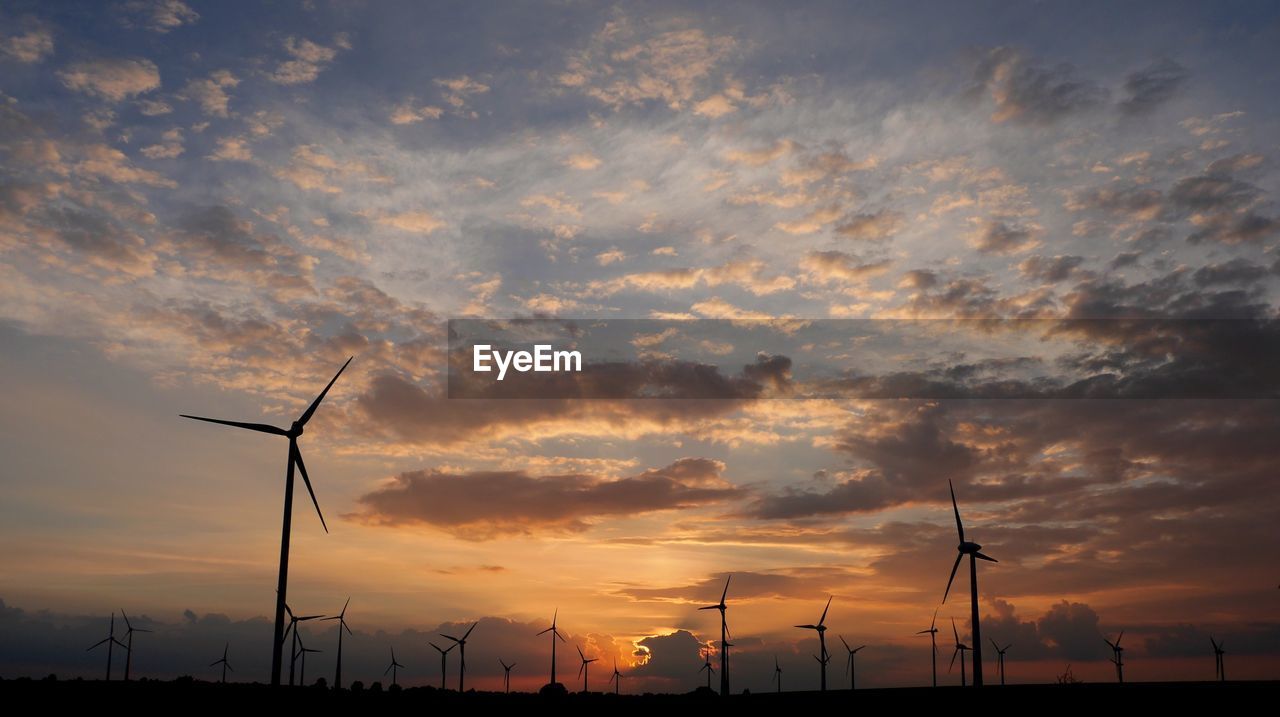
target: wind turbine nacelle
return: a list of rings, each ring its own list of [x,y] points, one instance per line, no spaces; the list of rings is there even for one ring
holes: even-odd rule
[[[297,421],[294,421],[292,424],[289,432],[292,436],[297,437],[303,434],[304,430],[304,426]]]
[[[976,543],[968,541],[963,541],[958,546],[958,550],[959,552],[968,554],[980,552],[982,546]]]

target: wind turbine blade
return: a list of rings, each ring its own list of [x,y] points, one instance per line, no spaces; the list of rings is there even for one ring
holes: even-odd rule
[[[817,629],[817,626],[810,624],[806,624],[804,625],[797,625],[794,627],[805,629]]]
[[[562,642],[567,642],[563,636],[559,634],[557,630],[555,633],[553,633],[555,637],[559,638]]]
[[[936,625],[936,619],[937,613],[940,607],[936,607],[933,616],[931,620],[931,631]]]
[[[954,487],[950,479],[948,480],[952,504],[960,542],[965,542],[964,531],[957,504],[954,492]]]
[[[1119,635],[1116,641],[1117,648],[1120,644],[1122,640],[1124,634],[1124,630],[1122,630]]]
[[[580,660],[581,659],[585,660],[585,656],[581,650],[579,646],[575,646],[575,648],[580,656]]]
[[[311,482],[300,452],[295,443],[293,445],[292,452],[294,461],[299,469],[305,485],[312,500],[325,532],[329,532]]]
[[[724,604],[727,596],[727,591],[732,577],[731,573],[727,578],[720,602],[720,604]]]
[[[462,638],[464,641],[468,637],[478,624],[478,620],[465,632]]]
[[[961,651],[957,648],[953,653],[950,664],[948,668],[949,674],[953,668],[955,663],[956,657],[959,653]]]
[[[995,563],[999,561],[980,552],[975,552],[973,557],[983,560]]]
[[[831,603],[834,596],[829,596],[828,602],[824,608],[824,610],[818,624],[819,626],[823,625]]]
[[[127,631],[133,631],[131,624],[126,614],[122,608],[121,612],[124,620],[126,624]]]
[[[537,633],[537,637],[548,632],[552,631],[554,628],[550,627],[548,628],[543,630]]]
[[[989,638],[989,640],[995,649],[999,652],[1001,651],[999,646],[994,640]]]
[[[703,610],[718,609],[720,605],[709,605],[711,606],[707,606],[698,608],[698,610]]]
[[[582,677],[582,671],[586,669],[586,665],[585,660],[580,666],[579,672],[578,673],[578,677]]]
[[[352,634],[354,634],[350,629],[348,625],[346,624],[344,620],[340,622],[340,626],[341,628],[346,630],[348,634],[354,635]]]
[[[955,638],[955,642],[959,645],[960,643],[957,629],[955,624],[954,617],[951,621],[953,628],[953,633]]]
[[[112,638],[105,638],[86,649],[86,651],[90,651],[107,642]]]
[[[351,599],[349,596],[345,603],[343,608],[339,614],[339,617],[344,618],[345,616],[345,612],[349,605]]]
[[[842,635],[838,636],[842,643],[846,649],[846,650],[850,650],[848,643],[845,640]]]
[[[308,422],[332,386],[354,357],[350,357],[343,365],[320,394],[316,398],[299,419],[298,423],[303,426]]]
[[[944,597],[942,602],[945,604],[946,599],[949,594],[949,590],[953,582],[963,557],[963,553],[958,553],[949,578],[946,590],[944,592]]]
[[[1104,638],[1104,640],[1113,651],[1116,650],[1116,644],[1112,643],[1109,639]]]
[[[444,637],[456,643],[462,642],[459,638],[448,635],[441,633],[440,636]]]
[[[283,429],[266,424],[233,421],[203,417],[185,414],[180,414],[180,417],[246,429],[276,435],[287,436],[288,432]]]

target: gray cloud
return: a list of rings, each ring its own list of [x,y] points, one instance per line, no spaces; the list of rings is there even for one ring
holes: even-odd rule
[[[1191,73],[1184,67],[1171,59],[1162,59],[1128,75],[1124,83],[1125,98],[1118,103],[1121,111],[1130,115],[1142,115],[1150,112],[1177,96],[1189,81]]]

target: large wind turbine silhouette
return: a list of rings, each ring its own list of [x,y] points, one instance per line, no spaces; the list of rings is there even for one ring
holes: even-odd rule
[[[477,620],[460,638],[441,633],[440,636],[452,641],[458,646],[460,653],[460,659],[459,686],[458,690],[460,694],[465,692],[464,685],[466,665],[465,660],[465,646],[468,637],[478,624]]]
[[[970,650],[971,648],[960,641],[960,637],[956,628],[954,618],[952,618],[953,633],[955,638],[955,646],[952,659],[948,671],[950,672],[954,666],[957,654],[960,658],[962,687],[967,686],[965,668],[965,652]]]
[[[620,695],[620,682],[623,674],[618,670],[616,660],[615,658],[613,665],[613,672],[611,679],[615,684],[615,695]]]
[[[447,655],[452,649],[457,646],[456,643],[445,649],[440,647],[432,642],[428,643],[441,654],[441,690],[446,689]]]
[[[848,654],[846,672],[850,678],[850,687],[851,691],[856,689],[856,666],[855,659],[856,653],[867,646],[864,645],[852,649],[842,636],[839,636],[841,641],[845,648]]]
[[[780,667],[776,654],[775,656],[775,668],[773,676],[777,686],[776,691],[777,693],[781,693],[782,683],[781,685],[782,668]]]
[[[405,667],[397,661],[394,651],[394,646],[391,649],[391,661],[384,673],[384,677],[389,671],[392,675],[393,679],[392,686],[398,686],[398,669]]]
[[[944,605],[957,571],[964,556],[968,555],[970,560],[971,614],[973,648],[973,685],[980,688],[983,684],[977,574],[976,561],[980,559],[992,562],[999,562],[981,552],[981,545],[966,540],[963,526],[958,509],[953,486],[949,479],[949,486],[959,540],[957,547],[958,554],[951,573],[943,599]]]
[[[1002,648],[993,640],[990,640],[997,652],[998,662],[998,667],[1001,687],[1005,685],[1005,658],[1007,650],[1013,645],[1011,643]]]
[[[566,639],[559,633],[557,628],[558,608],[554,612],[552,626],[536,634],[541,635],[550,632],[553,636],[551,641],[552,646],[550,680],[549,685],[554,687],[557,683],[556,678],[556,639],[560,639],[563,643]]]
[[[711,691],[711,682],[712,676],[716,671],[712,664],[710,659],[711,655],[711,646],[709,643],[703,650],[705,662],[698,672],[707,672],[707,683],[706,687],[709,692]]]
[[[126,663],[124,677],[125,682],[130,680],[132,656],[133,649],[132,645],[133,635],[136,632],[148,633],[152,632],[151,630],[133,627],[124,610],[122,608],[121,612],[126,625]]]
[[[299,653],[300,637],[298,623],[318,619],[324,617],[323,615],[317,615],[295,616],[288,605],[286,603],[285,609],[290,619],[285,635],[288,636],[291,631],[292,635],[291,652],[289,680],[288,685],[293,687],[295,678],[295,666]]]
[[[937,609],[935,609],[931,623],[931,628],[917,632],[916,635],[925,634],[929,634],[931,639],[931,643],[932,686],[936,688],[937,686],[936,660],[937,656],[936,635],[938,631],[936,627],[936,621]]]
[[[342,667],[343,632],[352,633],[345,622],[345,613],[350,601],[349,597],[338,615],[324,618],[325,621],[338,620],[338,642],[336,658],[336,663],[334,683],[334,689],[338,690],[342,689],[342,679],[341,681]]]
[[[511,671],[516,664],[514,661],[511,665],[507,665],[501,658],[497,658],[504,670],[504,693],[510,693],[510,675]]]
[[[1225,641],[1222,643],[1217,642],[1211,634],[1210,639],[1215,655],[1215,678],[1221,682],[1225,682],[1225,667],[1224,662],[1225,648],[1224,650]]]
[[[86,651],[90,651],[104,644],[108,645],[107,646],[106,681],[110,681],[113,658],[113,647],[117,645],[125,649],[125,645],[115,638],[114,633],[114,611],[110,618],[109,636],[89,647]]]
[[[225,684],[226,680],[226,672],[230,669],[234,671],[229,664],[228,657],[229,643],[225,643],[222,658],[213,662],[208,666],[222,665],[222,670],[221,683]]]
[[[581,664],[579,672],[579,676],[583,678],[583,694],[588,693],[588,671],[589,664],[598,660],[600,658],[586,658],[581,649],[580,646],[575,646],[579,655],[581,660]]]
[[[1123,684],[1123,666],[1124,668],[1123,656],[1124,648],[1120,646],[1124,631],[1122,630],[1114,643],[1104,637],[1104,640],[1113,651],[1113,657],[1111,660],[1116,667],[1118,683]]]
[[[730,688],[727,665],[728,657],[727,641],[731,638],[727,626],[726,612],[727,608],[726,599],[728,589],[732,576],[730,573],[727,577],[720,601],[716,604],[702,607],[698,610],[708,610],[715,609],[719,611],[721,620],[721,652],[720,657],[721,687],[720,692],[722,696],[728,696]]]
[[[829,654],[825,646],[825,632],[827,628],[824,624],[826,616],[832,600],[830,596],[828,602],[817,624],[813,624],[797,625],[798,628],[815,630],[819,638],[821,655],[816,657],[820,664],[821,671],[820,676],[820,691],[826,691],[827,675],[827,665],[830,659]]]
[[[327,528],[298,446],[298,438],[303,434],[305,425],[311,418],[328,392],[354,357],[350,357],[321,392],[288,430],[267,424],[233,421],[181,414],[182,417],[286,437],[289,441],[289,453],[286,472],[286,479],[274,630],[271,682],[272,686],[279,686],[281,681],[283,645],[284,641],[285,604],[287,596],[287,581],[295,466],[302,477],[326,533]]]

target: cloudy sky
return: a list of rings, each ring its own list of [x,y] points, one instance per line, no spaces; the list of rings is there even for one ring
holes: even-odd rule
[[[0,4],[0,593],[0,674],[98,674],[103,656],[84,653],[119,608],[149,628],[134,669],[153,676],[204,675],[229,640],[237,678],[266,680],[285,450],[280,439],[178,420],[180,412],[288,425],[349,355],[356,357],[300,441],[331,531],[327,536],[301,494],[295,517],[289,601],[302,612],[333,613],[351,596],[348,678],[377,680],[394,644],[408,685],[440,679],[430,635],[480,621],[469,643],[469,684],[499,686],[498,657],[519,662],[512,683],[526,689],[546,681],[546,642],[533,638],[557,608],[570,641],[630,674],[630,688],[687,690],[699,684],[699,643],[719,638],[713,603],[730,571],[734,688],[768,689],[775,655],[791,689],[816,687],[815,640],[790,625],[814,621],[830,594],[832,632],[869,647],[858,656],[862,685],[918,685],[928,680],[927,628],[955,552],[945,481],[954,480],[972,537],[1002,562],[982,567],[983,636],[1010,643],[1010,680],[1050,681],[1070,663],[1078,678],[1110,679],[1103,636],[1125,630],[1130,679],[1210,678],[1209,634],[1225,639],[1230,677],[1274,677],[1280,666],[1275,458],[1280,238],[1279,176],[1280,14],[1270,3],[706,3],[519,3],[496,8],[465,3],[278,2],[260,7],[167,0]],[[702,400],[447,399],[446,320],[537,316],[585,319],[1108,319],[1068,338],[1090,346],[1076,365],[1100,374],[1151,370],[1166,388],[1233,378],[1232,398],[1029,400],[776,400],[754,389]],[[708,372],[779,386],[795,350],[704,340]],[[1261,329],[1260,343],[1214,327],[1181,332],[1158,320],[1228,320]],[[324,650],[310,670],[328,672],[334,635],[329,624],[303,634]],[[966,604],[949,599],[937,619],[968,632]],[[678,333],[637,338],[656,351]],[[1177,346],[1194,366],[1161,362]]]

